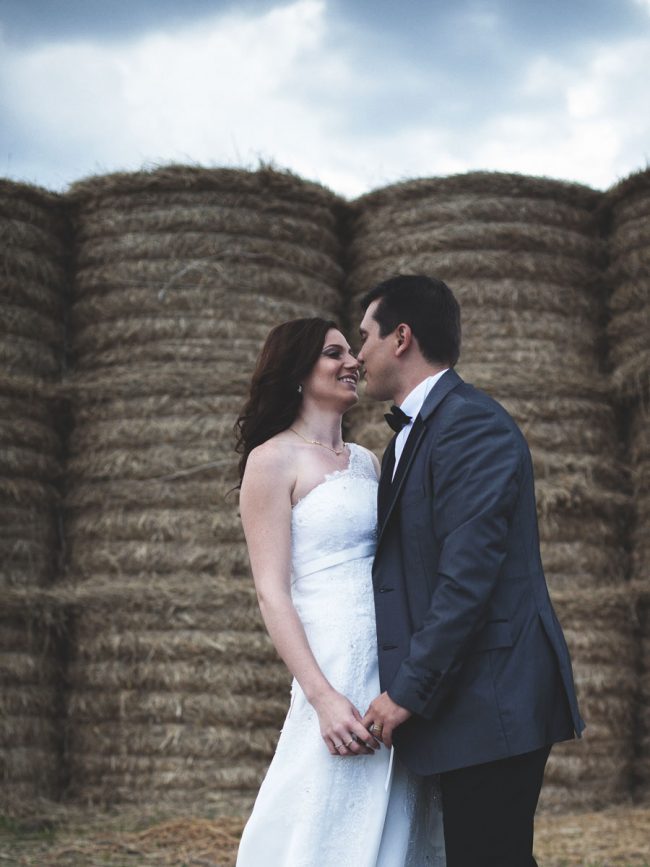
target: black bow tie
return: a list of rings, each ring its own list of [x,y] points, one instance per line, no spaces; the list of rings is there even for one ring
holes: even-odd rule
[[[394,432],[399,433],[403,428],[405,426],[411,422],[412,417],[403,412],[399,407],[394,405],[391,408],[390,412],[384,415],[385,420]]]

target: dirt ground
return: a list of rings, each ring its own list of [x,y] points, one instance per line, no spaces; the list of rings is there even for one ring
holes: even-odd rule
[[[163,817],[133,812],[114,814],[67,809],[44,811],[42,818],[0,819],[0,867],[15,865],[22,867],[233,867],[243,820],[235,818],[201,818],[194,816]],[[540,867],[650,867],[650,807],[618,807],[595,813],[539,816],[537,823],[535,851]]]

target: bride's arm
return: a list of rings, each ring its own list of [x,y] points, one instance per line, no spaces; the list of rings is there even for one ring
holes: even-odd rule
[[[373,752],[355,742],[350,743],[352,733],[365,742],[375,743],[361,723],[361,715],[348,699],[334,689],[318,666],[291,598],[290,589],[291,557],[291,494],[295,479],[295,467],[291,452],[269,441],[253,450],[248,459],[240,494],[240,511],[261,613],[274,646],[318,714],[322,736],[331,754],[340,756]],[[337,750],[335,745],[350,744]]]

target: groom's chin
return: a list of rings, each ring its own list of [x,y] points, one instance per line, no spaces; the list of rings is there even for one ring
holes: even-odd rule
[[[385,395],[383,391],[379,389],[375,390],[372,385],[366,381],[365,386],[362,393],[362,397],[372,400],[379,401],[386,401],[391,399],[390,395]]]

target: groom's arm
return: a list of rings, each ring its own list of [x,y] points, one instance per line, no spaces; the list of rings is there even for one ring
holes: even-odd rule
[[[391,699],[399,705],[426,718],[432,718],[461,668],[466,653],[485,620],[486,608],[505,558],[509,521],[517,494],[522,450],[515,433],[489,407],[463,401],[454,408],[452,417],[445,422],[434,448],[432,470],[435,495],[433,505],[433,528],[440,546],[440,553],[430,606],[421,627],[412,637],[409,651],[387,691]]]

